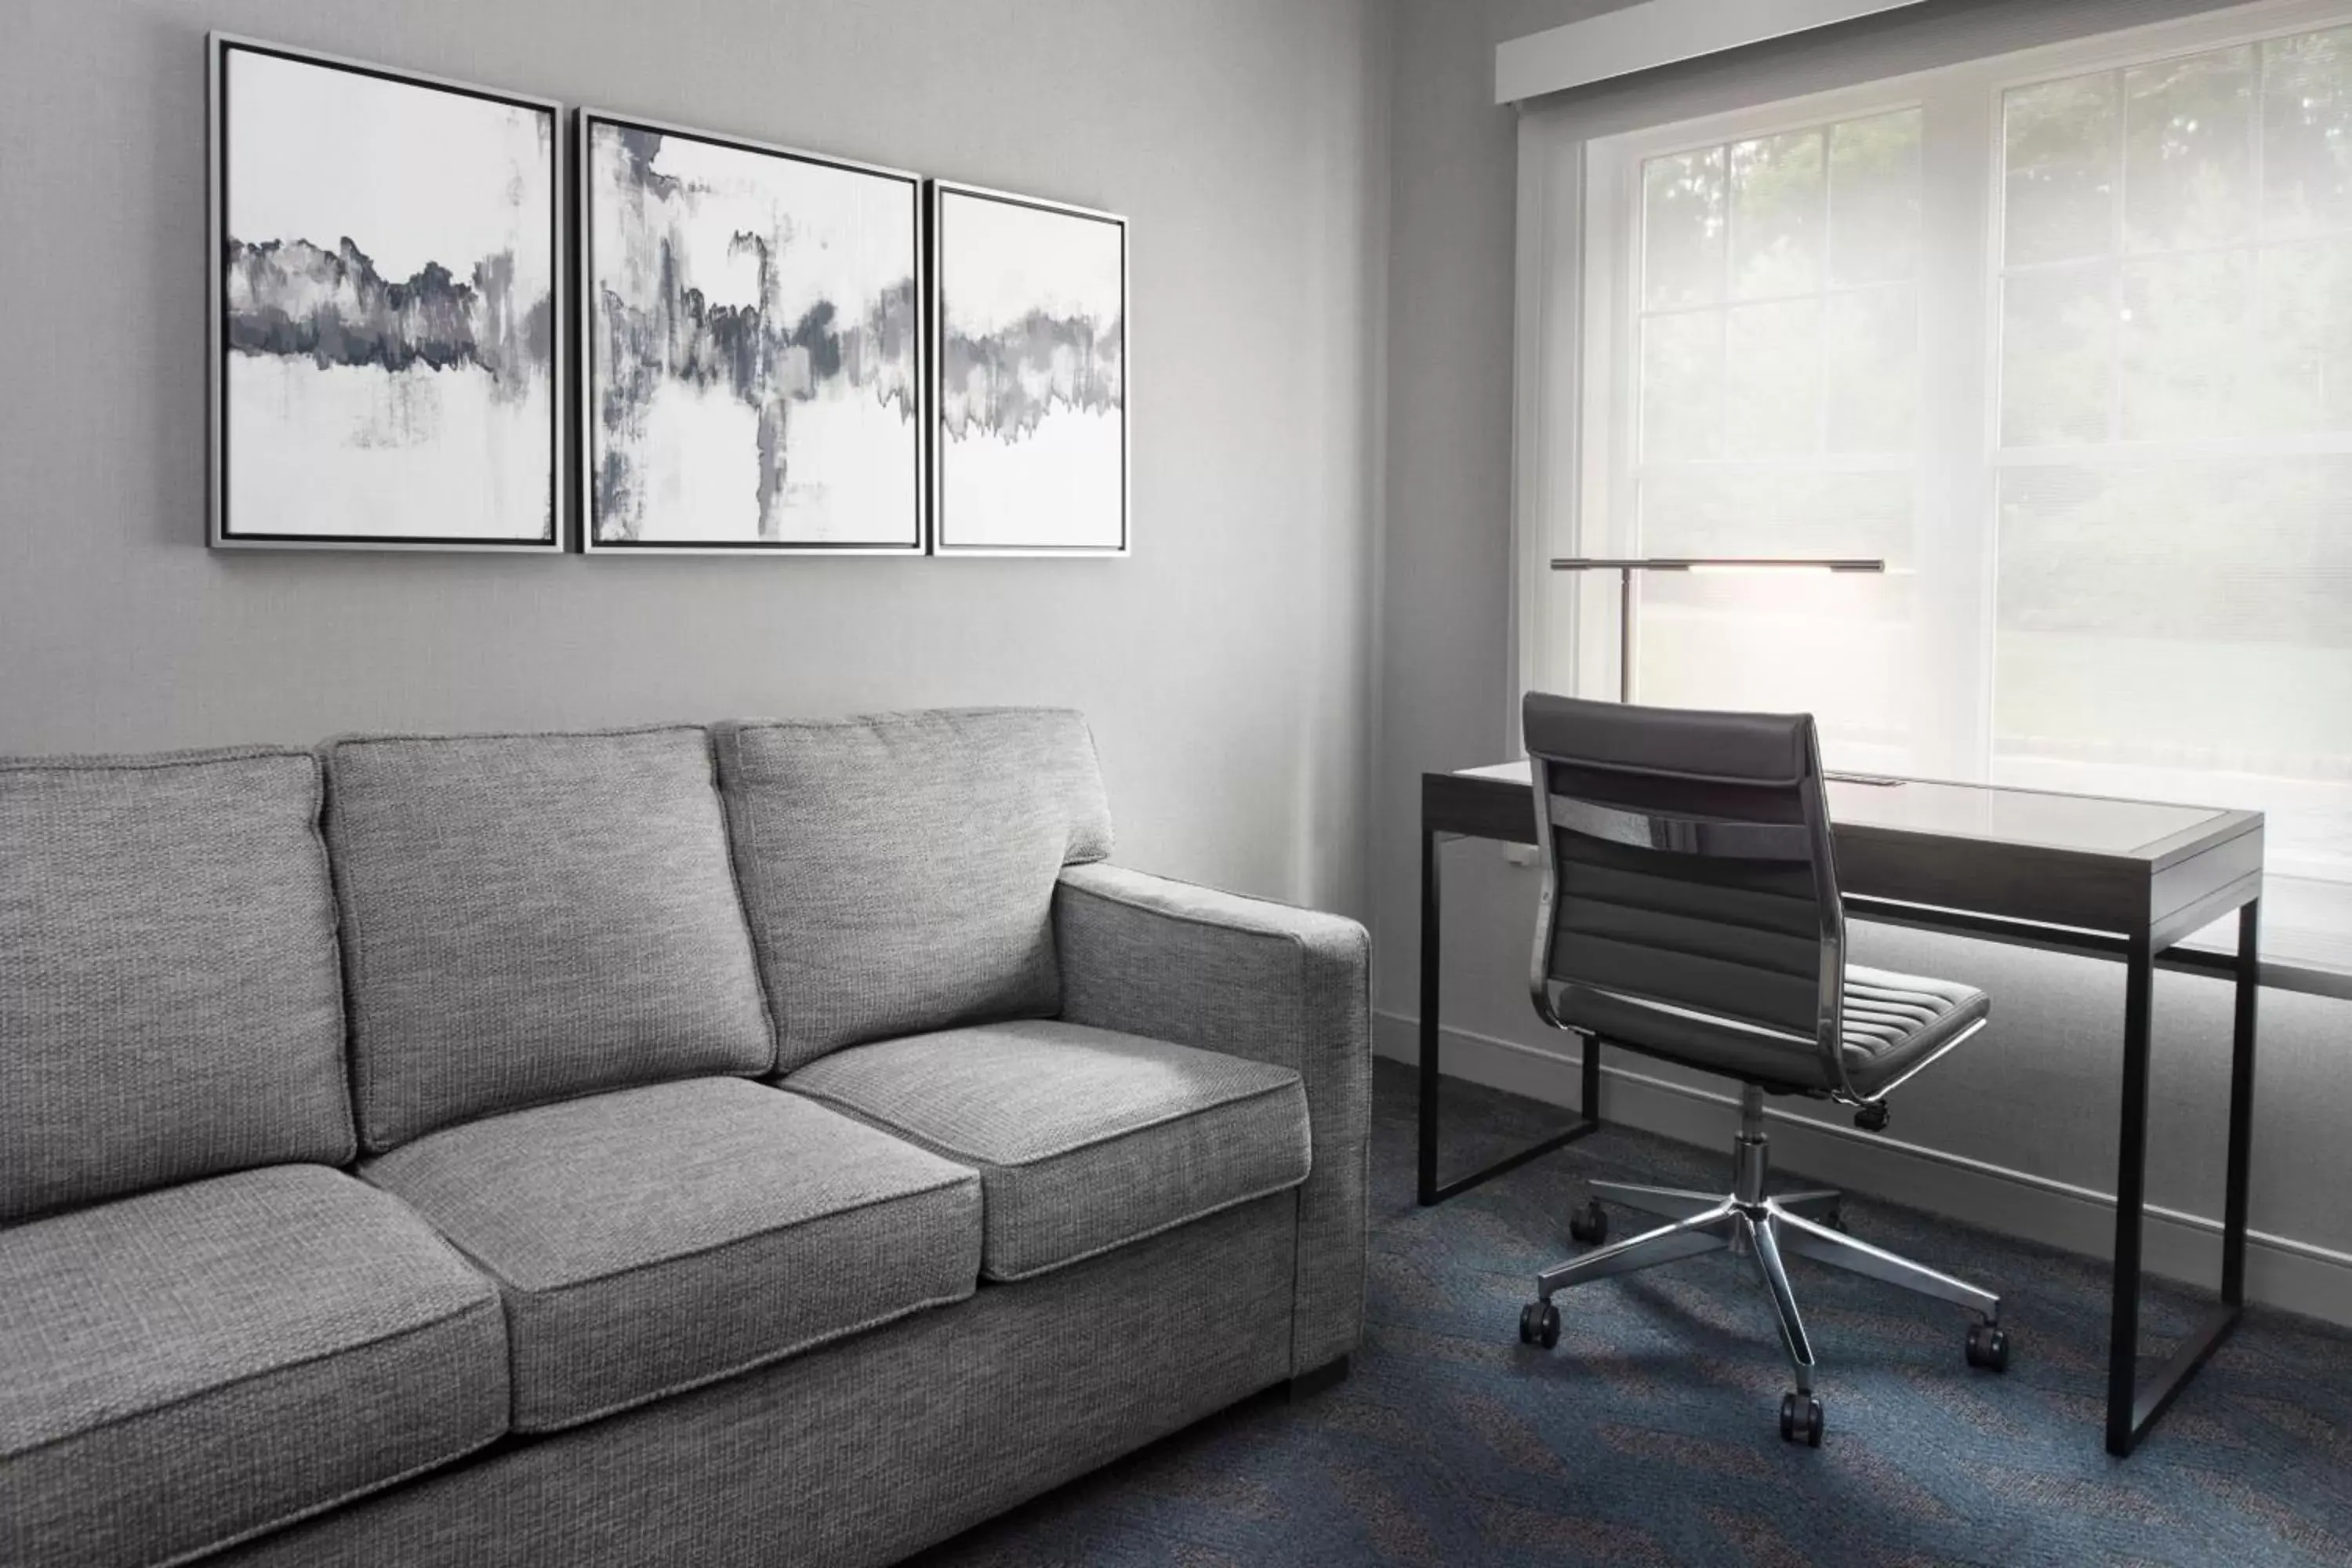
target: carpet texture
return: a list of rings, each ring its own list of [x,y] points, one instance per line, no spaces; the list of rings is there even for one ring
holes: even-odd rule
[[[1550,1353],[1517,1343],[1516,1319],[1538,1268],[1578,1251],[1565,1227],[1582,1177],[1603,1175],[1711,1190],[1728,1185],[1729,1110],[1720,1155],[1612,1128],[1430,1211],[1412,1202],[1414,1089],[1408,1069],[1382,1061],[1376,1079],[1368,1324],[1349,1380],[1296,1406],[1273,1394],[1225,1412],[930,1552],[921,1568],[1329,1563],[1465,1564],[1805,1564],[2346,1563],[2352,1561],[2352,1332],[2271,1310],[2254,1310],[2132,1459],[2110,1459],[2100,1444],[2107,1276],[2103,1265],[1859,1197],[1846,1204],[1853,1233],[2002,1292],[2014,1342],[2011,1370],[1998,1377],[1963,1364],[1964,1312],[1795,1258],[1791,1275],[1815,1342],[1829,1436],[1819,1452],[1781,1443],[1777,1402],[1789,1379],[1768,1303],[1748,1260],[1721,1254],[1562,1294],[1563,1339]],[[1474,1087],[1448,1084],[1445,1147],[1450,1171],[1486,1163],[1561,1122],[1561,1111]],[[2158,1284],[2144,1307],[2146,1367],[2191,1325],[2205,1298]],[[1149,1321],[1103,1325],[1105,1333],[1149,1334]],[[1612,1237],[1643,1222],[1617,1210]],[[1806,1184],[1783,1171],[1775,1190]]]

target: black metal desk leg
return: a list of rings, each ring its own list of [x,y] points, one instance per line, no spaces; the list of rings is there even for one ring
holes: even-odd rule
[[[1583,1041],[1580,1118],[1577,1123],[1513,1154],[1441,1185],[1438,1177],[1440,1065],[1440,1001],[1442,963],[1440,868],[1438,850],[1444,836],[1430,829],[1425,817],[1422,836],[1422,900],[1418,1044],[1418,1127],[1417,1197],[1420,1206],[1432,1206],[1539,1157],[1598,1129],[1599,1047],[1595,1040]]]
[[[2258,900],[2241,908],[2235,990],[2221,1292],[2222,1303],[2182,1341],[2142,1392],[2137,1375],[2153,959],[2146,938],[2132,939],[2127,963],[2124,1077],[2106,1427],[2106,1451],[2118,1457],[2130,1454],[2180,1392],[2234,1330],[2243,1305],[2257,995],[2260,984]]]
[[[1580,1039],[1581,1066],[1580,1070],[1580,1110],[1586,1123],[1597,1126],[1599,1122],[1601,1044],[1597,1037],[1586,1036]]]
[[[1438,837],[1424,825],[1421,836],[1421,895],[1418,1046],[1418,1144],[1417,1194],[1420,1205],[1428,1206],[1438,1201],[1436,1174],[1440,1077],[1441,900]]]
[[[2236,967],[2221,1292],[2224,1303],[2232,1308],[2243,1305],[2257,1012],[2260,985],[2259,933],[2260,901],[2258,898],[2241,908]]]
[[[2151,1047],[2153,953],[2147,932],[2130,938],[2126,964],[2116,1229],[2113,1267],[2105,1447],[2110,1455],[2128,1456],[2136,1441],[2135,1420],[2147,1131]]]

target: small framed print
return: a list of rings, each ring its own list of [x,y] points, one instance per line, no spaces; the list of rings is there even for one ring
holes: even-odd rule
[[[561,450],[564,301],[560,260],[559,106],[550,101],[215,33],[210,38],[212,458],[209,539],[217,547],[562,551],[565,500]]]
[[[930,222],[934,298],[933,550],[940,554],[1126,555],[1130,549],[1127,353],[1127,221],[1113,214],[946,181],[932,181]]]
[[[921,185],[917,174],[583,109],[579,122],[584,362],[582,442],[584,548],[593,552],[920,553],[925,546],[925,348],[921,328]]]

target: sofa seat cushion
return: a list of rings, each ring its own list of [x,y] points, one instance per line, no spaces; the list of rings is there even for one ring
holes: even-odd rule
[[[362,1174],[417,1208],[498,1280],[505,1294],[512,1359],[513,1426],[525,1432],[558,1429],[730,1374],[973,1291],[980,1264],[981,1192],[976,1173],[807,1101],[748,1079],[698,1079],[612,1093],[447,1128],[363,1165]]]
[[[1018,1021],[919,1035],[838,1051],[789,1076],[786,1086],[980,1170],[985,1191],[984,1275],[993,1280],[1017,1280],[1057,1268],[1232,1205],[1297,1185],[1309,1174],[1308,1114],[1300,1076],[1289,1068],[1128,1034],[1054,1021]]]
[[[483,1446],[507,1430],[508,1401],[504,1320],[496,1289],[418,1217],[390,1196],[323,1165],[284,1165],[214,1178],[0,1230],[0,1562],[21,1565],[151,1563],[180,1560],[327,1508]]]

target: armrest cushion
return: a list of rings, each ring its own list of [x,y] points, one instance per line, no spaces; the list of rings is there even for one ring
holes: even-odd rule
[[[1313,1370],[1354,1349],[1361,1331],[1367,1208],[1370,1064],[1368,932],[1353,920],[1209,889],[1105,864],[1065,868],[1053,905],[1066,1019],[1282,1065],[1300,1073],[1307,1096],[1313,1166],[1299,1194],[1299,1268],[1294,1322],[1294,1373]]]

